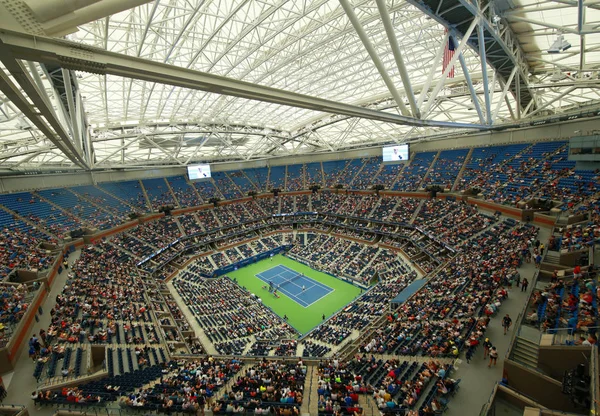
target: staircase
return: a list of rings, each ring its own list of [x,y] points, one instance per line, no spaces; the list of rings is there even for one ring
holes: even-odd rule
[[[166,183],[167,188],[173,198],[173,202],[174,201],[176,206],[179,207],[181,207],[181,205],[177,198],[176,194],[171,186],[171,185],[167,179],[168,178],[164,178],[164,180]]]
[[[184,228],[180,222],[179,221],[177,217],[173,217],[173,219],[178,228],[180,232],[183,236],[187,235],[187,234]]]
[[[194,184],[189,180],[187,176],[186,175],[185,180],[186,182],[191,189],[191,192],[195,193],[197,196],[199,201],[204,202],[205,202],[201,195]]]
[[[395,178],[391,184],[390,185],[389,189],[394,189],[395,186],[398,181],[403,177],[403,173],[405,169],[409,166],[414,158],[414,156],[412,156],[412,158],[406,163],[401,165],[403,166],[399,169],[397,174]]]
[[[543,261],[545,263],[551,264],[559,266],[560,264],[560,256],[559,252],[553,251],[547,251]]]
[[[353,189],[352,186],[357,177],[358,178],[359,178],[366,165],[368,164],[368,159],[365,159],[360,168],[352,178],[350,182],[349,181],[348,189]]]
[[[150,213],[151,211],[152,213],[152,205],[149,198],[145,188],[141,180],[138,180],[139,186],[140,184],[140,189],[141,189],[145,199],[146,205]]]
[[[102,192],[103,192],[115,199],[119,201],[123,204],[130,207],[132,211],[135,211],[135,208],[128,202],[118,197],[112,193],[107,190],[104,189],[97,185],[94,185],[95,187],[96,188]]]
[[[318,399],[319,399],[317,391],[318,381],[318,373],[316,365],[311,365],[307,367],[307,372],[305,380],[305,387],[304,391],[309,391],[309,394],[304,397],[303,402],[301,406],[300,412],[301,414],[318,415]]]
[[[517,335],[511,356],[513,360],[519,363],[530,367],[537,368],[538,364],[539,349],[539,345],[534,342],[521,337]]]
[[[418,185],[417,188],[420,189],[432,170],[436,163],[441,153],[441,149],[440,151],[438,151],[433,160],[429,166],[426,172],[421,179],[421,180]]]
[[[454,183],[451,189],[451,191],[455,191],[458,187],[461,178],[466,168],[468,163],[470,162],[474,148],[472,146],[469,151],[463,162],[463,164],[457,175]]]
[[[322,162],[319,162],[320,166],[320,170],[321,176],[319,183],[323,188],[326,186],[325,175]]]
[[[417,208],[414,212],[410,219],[409,224],[413,224],[421,210],[426,201],[424,198],[423,200],[421,200]]]
[[[251,180],[249,176],[245,173],[245,170],[241,170],[241,171],[244,176],[253,187],[256,192],[261,193],[265,191],[263,189],[259,189],[259,186]]]
[[[49,231],[49,230],[45,228],[45,222],[41,223],[36,223],[32,221],[27,218],[20,215],[6,207],[0,204],[0,209],[8,213],[16,219],[31,226],[31,227],[52,238],[59,240],[57,236]]]

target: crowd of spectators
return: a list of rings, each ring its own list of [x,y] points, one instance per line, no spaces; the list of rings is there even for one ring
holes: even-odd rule
[[[11,331],[10,329],[19,323],[30,305],[30,301],[33,295],[25,284],[14,284],[6,283],[0,285],[0,347],[2,347],[8,342]]]
[[[214,279],[207,279],[199,283],[185,281],[178,278],[173,284],[183,299],[210,341],[214,343],[218,350],[222,348],[221,353],[226,353],[226,349],[232,346],[229,341],[237,340],[242,341],[241,346],[242,351],[251,341],[251,336],[261,339],[275,340],[289,337],[295,335],[296,331],[267,308],[262,303],[255,295],[244,289],[228,278]]]
[[[495,225],[475,241],[470,241],[462,247],[463,251],[434,276],[422,289],[395,311],[387,326],[378,330],[373,337],[364,341],[361,349],[366,352],[413,354],[421,354],[433,356],[454,355],[455,346],[460,349],[477,325],[479,315],[485,310],[494,313],[505,298],[503,286],[517,274],[517,269],[522,263],[523,246],[529,245],[537,233],[537,229],[529,225],[517,225],[514,221],[506,220]]]
[[[140,410],[156,410],[162,413],[180,412],[196,414],[200,410],[204,413],[205,406],[216,410],[219,392],[227,382],[239,372],[242,364],[236,359],[219,359],[208,356],[200,359],[172,361],[162,369],[163,374],[159,382],[151,387],[140,389],[136,392],[125,395],[120,399],[119,405],[124,408],[128,407]]]

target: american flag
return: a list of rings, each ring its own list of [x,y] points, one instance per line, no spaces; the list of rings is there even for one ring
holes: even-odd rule
[[[455,47],[454,42],[452,36],[448,36],[448,41],[446,44],[444,49],[443,60],[442,74],[445,72],[447,67],[450,63],[454,55],[455,51]],[[450,69],[448,73],[448,78],[454,78],[454,64]],[[448,31],[446,28],[445,32],[447,35]]]

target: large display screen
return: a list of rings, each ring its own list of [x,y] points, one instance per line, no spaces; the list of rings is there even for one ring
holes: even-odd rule
[[[400,162],[409,160],[409,145],[405,144],[406,145],[387,146],[382,148],[383,162]]]
[[[195,180],[206,179],[211,177],[211,172],[210,165],[206,164],[200,164],[198,165],[191,165],[187,167],[188,175],[190,180]]]

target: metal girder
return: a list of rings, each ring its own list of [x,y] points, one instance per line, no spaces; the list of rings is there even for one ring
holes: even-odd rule
[[[38,113],[30,104],[25,96],[21,93],[17,87],[4,72],[0,70],[0,89],[23,114],[61,151],[74,163],[82,168],[88,168],[73,151],[66,146],[64,140],[60,135],[53,131],[51,126],[47,122],[48,118],[42,114]]]
[[[40,37],[22,33],[3,30],[0,33],[0,40],[17,58],[57,64],[67,69],[132,78],[221,94],[324,112],[382,121],[402,125],[456,128],[486,129],[486,126],[467,123],[458,123],[430,120],[423,120],[355,106],[237,80],[124,55],[63,40]]]
[[[348,0],[339,0],[341,5],[368,53],[390,93],[394,98],[400,110],[403,115],[408,115],[409,113],[403,101],[403,99],[398,92],[393,81],[389,75],[387,70],[378,55],[363,27],[361,23],[356,15],[352,6]]]
[[[484,95],[486,112],[485,110],[486,121],[488,125],[492,123],[491,106],[492,98],[489,91],[489,85],[487,68],[486,49],[485,44],[484,29],[482,24],[478,24],[478,30],[477,35],[479,47],[479,53],[481,61],[481,67],[483,78]]]
[[[88,165],[71,141],[69,136],[44,97],[40,93],[33,80],[21,62],[17,61],[7,46],[0,39],[0,59],[31,101],[35,107],[31,106],[25,97],[16,87],[7,75],[2,72],[2,89],[15,105],[74,163],[85,169],[89,169]]]
[[[441,77],[438,81],[432,92],[428,98],[427,103],[423,111],[423,114],[427,114],[445,83],[445,81],[450,71],[453,67],[458,57],[462,55],[462,51],[466,46],[468,42],[470,36],[476,27],[478,20],[477,18],[472,21],[470,26],[465,34],[458,47],[455,51],[451,59],[447,64],[443,72]],[[487,81],[484,74],[484,82]]]
[[[395,33],[387,7],[384,0],[376,0],[377,6],[379,10],[382,20],[398,69],[400,73],[409,104],[414,117],[420,118],[420,111],[416,104],[415,97],[412,88],[410,80]]]
[[[516,37],[507,26],[501,31],[489,20],[489,16],[480,9],[478,3],[467,0],[462,0],[441,2],[437,0],[406,0],[410,3],[446,27],[452,27],[460,33],[464,33],[473,20],[479,17],[484,32],[483,36],[488,64],[495,69],[500,77],[504,80],[508,78],[514,67],[519,67],[516,79],[521,84],[510,87],[510,91],[515,97],[520,89],[520,99],[517,104],[522,108],[526,108],[531,101],[537,101],[533,91],[529,90],[528,75],[530,70],[522,50]],[[470,45],[479,55],[479,43],[476,38],[471,38]],[[537,107],[537,102],[533,103],[532,107]]]
[[[478,115],[480,121],[483,125],[485,123],[485,119],[482,112],[478,97],[474,88],[473,84],[468,67],[464,58],[463,54],[460,54],[459,59],[464,76],[470,93],[471,99]],[[454,43],[457,44],[457,40],[452,33]]]

